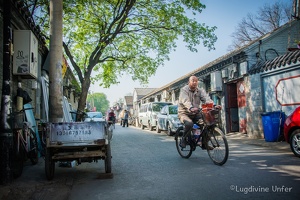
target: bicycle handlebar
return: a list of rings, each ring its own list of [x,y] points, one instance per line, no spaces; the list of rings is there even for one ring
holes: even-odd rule
[[[16,113],[21,113],[26,111],[27,110],[33,110],[35,108],[30,107],[32,108],[24,108],[19,111],[13,112]]]
[[[217,111],[221,110],[221,106],[219,105],[214,105],[214,107],[212,108],[208,108],[206,109],[213,110],[219,110]],[[192,108],[197,110],[193,111],[190,112],[197,114],[201,112],[202,112],[203,109],[201,108]]]

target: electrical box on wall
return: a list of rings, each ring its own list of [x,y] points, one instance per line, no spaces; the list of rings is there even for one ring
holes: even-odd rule
[[[228,78],[231,79],[237,78],[237,65],[238,64],[234,63],[229,66],[228,67]]]
[[[221,71],[216,71],[210,74],[211,82],[211,92],[215,92],[222,91],[222,76]]]
[[[32,79],[36,79],[37,78],[38,64],[38,41],[34,34],[29,30],[15,30],[14,32],[13,45],[14,43],[13,65],[13,74],[22,76],[22,78]]]
[[[228,78],[228,69],[226,68],[227,69],[223,69],[221,72],[222,78]]]

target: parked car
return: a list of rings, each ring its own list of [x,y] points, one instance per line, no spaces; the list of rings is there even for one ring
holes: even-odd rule
[[[286,141],[287,142],[289,143],[292,151],[295,155],[295,156],[300,157],[300,107],[299,105],[286,119],[284,125],[284,137]]]
[[[86,114],[86,117],[84,121],[86,122],[95,121],[105,121],[105,120],[102,113],[100,112],[86,112],[87,116]]]
[[[170,102],[149,102],[151,103],[142,104],[140,107],[138,116],[139,118],[139,124],[142,129],[144,129],[145,125],[149,130],[153,131],[156,126],[157,122],[157,116],[161,110],[165,105],[172,105],[172,103]]]
[[[161,109],[160,113],[157,117],[157,125],[156,130],[159,134],[163,129],[163,131],[167,131],[167,135],[174,135],[174,134],[178,128],[182,126],[182,124],[179,119],[178,116],[178,106],[176,105],[166,105]]]

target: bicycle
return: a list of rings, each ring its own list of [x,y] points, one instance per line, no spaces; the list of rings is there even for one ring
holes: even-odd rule
[[[136,124],[136,120],[135,117],[129,117],[129,121],[128,119],[129,123],[129,125],[134,126],[135,128]]]
[[[25,161],[29,158],[32,164],[34,165],[38,163],[39,155],[37,138],[35,133],[32,129],[31,124],[25,120],[25,115],[24,111],[27,109],[24,109],[19,112],[16,112],[15,115],[14,122],[13,141],[14,155],[12,165],[13,163],[13,176],[16,178],[20,176],[21,176],[23,169],[23,165]]]
[[[108,122],[107,120],[108,126],[112,126],[114,130],[115,128],[115,120],[116,122],[115,117],[109,117]]]
[[[176,132],[175,137],[176,143],[176,147],[179,154],[182,158],[189,158],[192,154],[193,151],[195,151],[197,146],[201,147],[203,150],[207,150],[209,156],[213,163],[220,166],[226,163],[229,154],[229,150],[228,143],[226,137],[224,133],[218,126],[220,122],[220,109],[212,108],[204,108],[204,105],[200,111],[203,118],[194,124],[198,127],[196,127],[195,132],[200,130],[201,135],[194,135],[193,129],[185,138],[187,139],[185,148],[181,147],[181,142],[183,138],[183,133],[184,127],[179,128]]]

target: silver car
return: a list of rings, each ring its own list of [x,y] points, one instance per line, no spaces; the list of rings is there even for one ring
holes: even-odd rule
[[[167,131],[167,135],[172,136],[170,135],[174,135],[174,134],[178,128],[182,126],[182,124],[179,119],[178,116],[178,106],[176,105],[167,105],[163,107],[157,117],[157,125],[156,130],[159,134],[163,129],[163,131]]]
[[[86,122],[95,121],[105,121],[105,118],[104,118],[102,113],[100,112],[88,112],[86,113],[87,115],[84,121]]]

